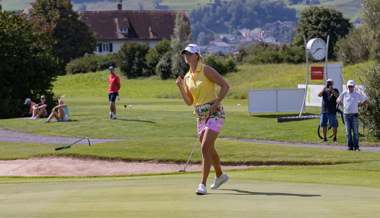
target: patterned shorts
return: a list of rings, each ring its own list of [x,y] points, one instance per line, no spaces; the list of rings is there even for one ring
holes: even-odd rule
[[[210,108],[212,104],[210,103],[205,103],[207,104],[200,105],[195,107],[195,113],[197,116],[197,131],[198,135],[200,135],[207,129],[209,129],[215,132],[220,132],[224,124],[225,114],[222,106],[220,105],[217,110],[217,111],[212,114],[209,113],[209,108]]]
[[[199,136],[207,129],[209,129],[215,132],[219,133],[224,124],[224,119],[222,118],[211,118],[207,119],[199,120],[197,122],[197,132]]]

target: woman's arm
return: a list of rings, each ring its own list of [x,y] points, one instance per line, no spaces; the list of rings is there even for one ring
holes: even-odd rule
[[[120,90],[121,86],[120,77],[117,77],[117,82],[116,80],[117,84],[117,89]]]
[[[38,109],[43,109],[47,107],[47,105],[45,104],[43,104],[39,106]]]
[[[213,102],[214,102],[215,108],[218,106],[225,97],[228,92],[230,87],[226,80],[214,69],[212,67],[206,66],[205,65],[204,72],[205,76],[211,81],[214,82],[220,86],[221,88],[217,97]]]
[[[60,105],[56,105],[52,110],[54,111],[55,110],[64,108],[66,105],[67,104],[58,104]]]
[[[180,91],[182,97],[184,101],[187,105],[192,105],[194,100],[193,99],[193,98],[185,83],[184,79],[180,76],[179,76],[176,81],[176,83]]]

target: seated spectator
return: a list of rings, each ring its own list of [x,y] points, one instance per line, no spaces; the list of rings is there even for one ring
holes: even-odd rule
[[[51,121],[53,117],[59,122],[68,121],[69,119],[69,111],[68,106],[64,103],[63,98],[64,97],[62,97],[58,99],[58,105],[53,108],[51,113],[47,119],[46,123]]]
[[[37,104],[33,102],[34,103],[33,106],[31,101],[31,105],[32,111],[32,115],[31,119],[36,119],[42,117],[46,117],[48,115],[47,108],[46,99],[44,95],[41,95],[40,99],[40,103]]]
[[[29,108],[28,115],[32,115],[33,111],[34,104],[35,105],[37,104],[30,99],[31,98],[26,98],[24,102],[24,105],[27,105]]]

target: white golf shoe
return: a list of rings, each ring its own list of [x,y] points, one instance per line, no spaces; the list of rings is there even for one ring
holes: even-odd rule
[[[210,186],[212,190],[213,189],[218,189],[222,184],[226,183],[229,179],[228,175],[227,174],[223,174],[220,176],[215,178],[214,183]]]
[[[109,115],[109,119],[113,120],[117,119],[117,117],[115,113],[110,112]]]
[[[207,194],[207,190],[205,185],[201,183],[202,184],[199,184],[197,189],[196,192],[197,195],[203,195]]]

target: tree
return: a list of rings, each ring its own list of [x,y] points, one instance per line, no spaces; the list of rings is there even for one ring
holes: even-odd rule
[[[251,1],[243,0],[236,0],[232,1],[215,1],[215,3],[200,7],[191,11],[190,16],[192,27],[192,36],[194,39],[198,39],[198,35],[202,32],[207,34],[224,33],[228,32],[232,33],[242,28],[247,28],[252,29],[263,26],[267,23],[271,23],[279,21],[291,21],[296,22],[297,18],[295,9],[287,7],[283,0],[249,0]]]
[[[190,23],[188,19],[184,13],[177,13],[175,21],[175,24],[174,33],[172,37],[171,43],[172,55],[171,59],[172,67],[172,72],[173,76],[176,76],[187,71],[187,66],[180,54],[181,50],[190,42],[191,38],[191,30]]]
[[[51,47],[46,41],[47,38],[44,33],[35,33],[29,21],[24,18],[13,13],[5,12],[0,12],[0,87],[0,118],[5,118],[23,115],[27,109],[23,107],[23,102],[27,97],[35,99],[44,93],[50,102],[52,98],[52,83],[57,74],[57,61],[54,55]]]
[[[365,121],[373,135],[380,139],[380,64],[376,62],[376,64],[366,71],[362,72],[362,79],[361,77],[362,82],[365,87],[365,92],[368,98],[369,104],[368,109],[361,112]]]
[[[150,76],[156,74],[155,69],[156,71],[156,66],[165,53],[169,52],[171,50],[170,45],[170,41],[168,40],[162,40],[153,48],[149,49],[149,51],[146,56],[146,69],[143,71],[145,72],[144,75],[146,76]]]
[[[120,50],[118,54],[121,63],[120,66],[121,71],[129,78],[135,78],[143,76],[144,69],[146,69],[146,64],[145,57],[147,54],[149,50],[149,46],[145,44],[137,43],[125,43]]]
[[[171,73],[171,64],[172,66],[171,59],[171,53],[170,51],[166,53],[165,53],[160,60],[156,66],[156,70],[157,75],[159,75],[161,79],[166,80],[164,79],[168,79],[172,76]]]
[[[70,0],[36,0],[36,2],[32,4],[31,19],[35,26],[36,30],[48,33],[49,34],[55,55],[59,58],[61,65],[61,70],[63,71],[66,64],[71,60],[82,56],[87,53],[90,54],[95,50],[96,40],[93,33],[90,31],[88,26],[83,22],[79,20],[79,15],[74,11]]]
[[[369,31],[367,33],[368,36],[371,44],[370,49],[370,53],[372,58],[376,58],[380,61],[380,1],[376,0],[362,0],[362,7],[363,5],[362,13],[363,23],[367,26]]]
[[[198,35],[197,41],[199,45],[206,45],[212,40],[213,40],[214,37],[213,34],[208,33],[210,34],[208,34],[204,32],[200,32]]]
[[[335,58],[335,54],[334,49],[337,41],[347,35],[352,27],[352,25],[349,20],[343,17],[342,13],[336,10],[322,7],[308,7],[302,11],[299,19],[297,33],[293,41],[295,45],[304,47],[304,35],[308,39],[315,38],[317,37],[326,40],[328,35],[330,36],[329,55],[330,58]]]
[[[219,73],[222,75],[224,75],[228,73],[236,71],[236,65],[232,58],[233,57],[227,56],[214,55],[216,54],[212,55],[208,55],[205,59],[205,63],[213,68]]]
[[[370,45],[371,41],[368,36],[368,32],[371,31],[364,25],[358,28],[351,31],[350,34],[343,38],[338,41],[336,46],[337,48],[337,56],[339,60],[345,63],[349,63],[351,64],[360,62],[368,60],[370,56]]]

